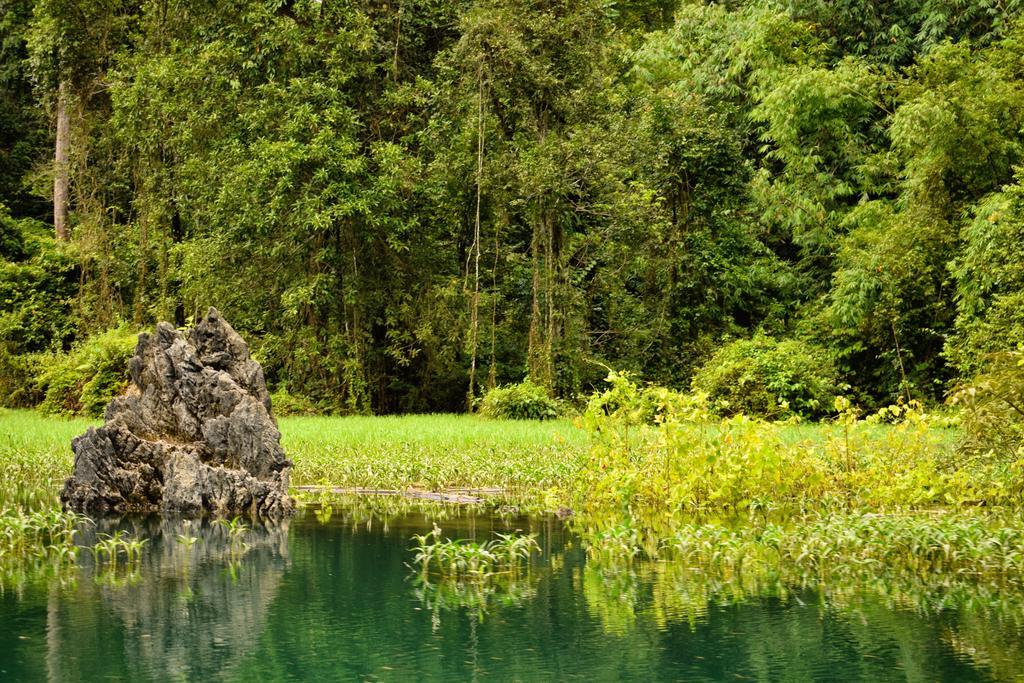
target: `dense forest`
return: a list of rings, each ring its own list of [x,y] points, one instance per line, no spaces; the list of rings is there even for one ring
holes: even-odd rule
[[[250,342],[278,394],[325,411],[382,413],[465,409],[488,388],[528,378],[554,396],[569,398],[592,389],[614,368],[673,387],[737,385],[737,368],[760,367],[790,408],[814,416],[839,393],[868,408],[911,398],[936,403],[1024,343],[1024,3],[1019,0],[754,0],[717,3],[647,0],[0,0],[0,392],[5,403],[94,412],[118,378],[96,368],[122,368],[135,332],[164,319],[183,326],[215,305]]]

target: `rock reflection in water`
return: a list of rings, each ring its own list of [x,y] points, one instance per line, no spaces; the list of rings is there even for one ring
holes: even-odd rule
[[[105,535],[125,530],[134,539],[148,539],[137,568],[113,571],[101,561],[98,567],[89,551],[82,549],[84,567],[76,587],[69,593],[49,596],[47,615],[47,670],[50,681],[85,681],[109,676],[112,669],[128,680],[224,680],[233,678],[233,665],[254,648],[288,564],[288,522],[249,528],[238,541],[225,525],[207,520],[160,519],[155,517],[99,520],[95,527],[85,529],[80,537],[83,546],[90,546]],[[187,538],[196,538],[193,544],[182,541]]]
[[[286,528],[252,530],[245,539],[252,548],[234,562],[229,529],[197,523],[126,520],[93,529],[84,544],[121,529],[137,539],[150,538],[137,571],[96,572],[90,552],[82,551],[82,571],[74,587],[34,588],[0,597],[0,680],[122,681],[375,680],[387,681],[516,680],[562,680],[969,681],[1015,680],[1024,667],[1024,613],[1017,584],[990,585],[946,576],[940,585],[900,575],[818,579],[749,563],[716,571],[690,563],[632,560],[619,565],[588,553],[581,540],[555,521],[473,514],[466,510],[347,509],[336,502],[331,515],[301,514]],[[484,542],[498,533],[537,533],[541,551],[517,576],[500,574],[490,579],[448,582],[437,576],[422,577],[411,564],[417,546],[410,539],[431,529],[436,521],[446,537]],[[189,552],[178,535],[202,538]]]

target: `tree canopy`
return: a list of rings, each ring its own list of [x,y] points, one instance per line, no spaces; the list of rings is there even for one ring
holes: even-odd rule
[[[63,353],[110,329],[139,329],[165,319],[182,325],[214,304],[251,343],[273,386],[337,412],[458,411],[490,387],[528,377],[552,396],[568,397],[593,388],[612,367],[680,388],[770,341],[776,358],[800,348],[800,371],[825,377],[866,406],[913,398],[939,402],[958,384],[985,370],[988,358],[1024,343],[1024,2],[753,0],[717,4],[682,0],[252,0],[206,1],[0,0],[0,383],[25,386],[8,401],[32,402],[33,359]],[[53,239],[52,181],[67,170],[70,240]],[[62,115],[68,125],[66,162],[53,162]]]

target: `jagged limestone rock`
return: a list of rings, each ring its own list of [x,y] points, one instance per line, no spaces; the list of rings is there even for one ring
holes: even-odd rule
[[[85,512],[173,512],[192,516],[208,511],[220,514],[247,514],[275,518],[291,513],[294,505],[287,492],[291,462],[286,460],[260,365],[249,357],[248,346],[214,308],[186,336],[167,323],[160,323],[153,334],[140,334],[134,357],[130,361],[131,388],[107,407],[104,426],[90,429],[71,443],[75,454],[74,472],[62,488],[61,499],[65,508]]]

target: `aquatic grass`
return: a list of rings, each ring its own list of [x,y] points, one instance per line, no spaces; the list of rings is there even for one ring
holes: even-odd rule
[[[574,477],[586,460],[587,436],[566,419],[542,422],[488,420],[468,415],[415,415],[395,417],[287,417],[279,420],[283,443],[294,464],[291,480],[294,485],[324,485],[339,487],[403,490],[412,487],[434,490],[457,488],[501,488],[511,500],[540,503],[543,491]],[[72,468],[71,440],[98,421],[47,416],[32,411],[4,410],[0,412],[0,506],[42,509],[57,507],[59,490]]]
[[[772,572],[793,581],[842,582],[884,574],[899,582],[919,578],[1005,586],[1012,593],[1023,570],[1024,520],[1014,512],[1024,499],[1024,463],[999,463],[957,454],[955,428],[914,406],[902,406],[870,420],[841,404],[836,420],[823,424],[769,423],[740,416],[722,420],[711,416],[695,397],[664,395],[679,405],[660,409],[654,424],[637,424],[614,414],[588,414],[577,422],[508,422],[446,415],[381,418],[282,418],[283,440],[294,463],[293,482],[379,489],[499,487],[507,492],[500,501],[528,511],[573,508],[572,528],[584,536],[594,565],[638,567],[653,559],[694,567],[707,574],[761,581]],[[30,515],[55,513],[57,490],[71,467],[70,439],[93,423],[45,417],[29,412],[0,412],[0,502],[2,529],[18,529]],[[517,533],[479,543],[429,537],[420,542],[418,572],[432,582],[477,580],[529,568],[534,548]],[[367,525],[409,513],[411,503],[398,497],[339,497],[322,491],[311,497],[321,524],[340,514],[343,523]],[[0,547],[0,566],[73,565],[74,543],[42,539],[30,531],[10,531],[13,540]],[[234,560],[246,553],[244,524],[238,520],[223,521]],[[472,513],[478,506],[434,505],[428,519],[439,523]],[[119,567],[128,555],[116,552]]]
[[[431,611],[435,628],[440,624],[440,610],[467,609],[481,621],[493,605],[510,605],[519,604],[536,593],[536,578],[531,571],[533,555],[541,553],[536,534],[523,534],[517,531],[506,533],[495,533],[491,539],[481,542],[464,539],[442,539],[442,529],[435,523],[428,533],[411,536],[414,542],[411,577],[415,596]]]
[[[33,578],[45,576],[61,576],[77,566],[78,548],[75,541],[80,529],[88,520],[80,515],[62,512],[54,509],[26,512],[20,509],[0,509],[0,594],[8,587],[20,587]]]
[[[750,571],[840,583],[883,573],[939,578],[953,576],[963,580],[985,580],[1024,590],[1024,520],[1019,513],[933,511],[929,512],[871,513],[812,513],[775,521],[757,517],[697,520],[677,525],[670,537],[648,536],[628,524],[592,530],[584,535],[590,557],[602,564],[627,566],[639,559],[676,562],[717,575]]]
[[[498,573],[516,574],[525,566],[529,566],[531,556],[540,550],[535,534],[523,535],[518,533],[496,534],[495,538],[480,543],[465,539],[441,539],[442,529],[435,524],[430,532],[412,537],[415,544],[413,563],[423,577],[433,572],[445,579],[457,580],[461,579],[484,580]]]
[[[94,580],[98,583],[114,586],[132,585],[141,580],[141,565],[143,550],[149,539],[132,539],[125,530],[116,530],[111,533],[99,533],[96,542],[89,548],[93,557],[94,567]],[[123,556],[124,562],[120,562]]]
[[[435,628],[440,625],[440,611],[468,610],[481,621],[493,608],[517,606],[536,595],[537,578],[505,575],[486,581],[433,581],[417,573],[411,577],[414,597],[428,610],[433,613],[432,620]]]
[[[70,445],[73,438],[97,423],[93,420],[46,416],[32,411],[14,410],[0,410],[0,507],[19,508],[26,510],[39,510],[55,508],[59,505],[58,494],[65,478],[70,474],[74,462]]]
[[[214,522],[223,527],[227,532],[229,543],[229,553],[232,563],[237,563],[249,548],[248,544],[244,540],[250,529],[239,516],[236,516],[230,520],[224,519],[218,519]]]
[[[643,560],[625,564],[592,558],[582,569],[582,590],[588,609],[600,619],[604,630],[615,634],[628,631],[639,617],[650,616],[661,629],[672,624],[699,622],[712,608],[775,599],[782,603],[798,602],[855,616],[862,607],[880,599],[888,609],[911,611],[922,615],[957,614],[964,618],[981,618],[1018,628],[1024,625],[1024,593],[1019,586],[972,575],[889,571],[885,565],[867,565],[861,570],[841,577],[802,571],[789,564],[765,565],[754,563],[703,565],[683,561]]]

